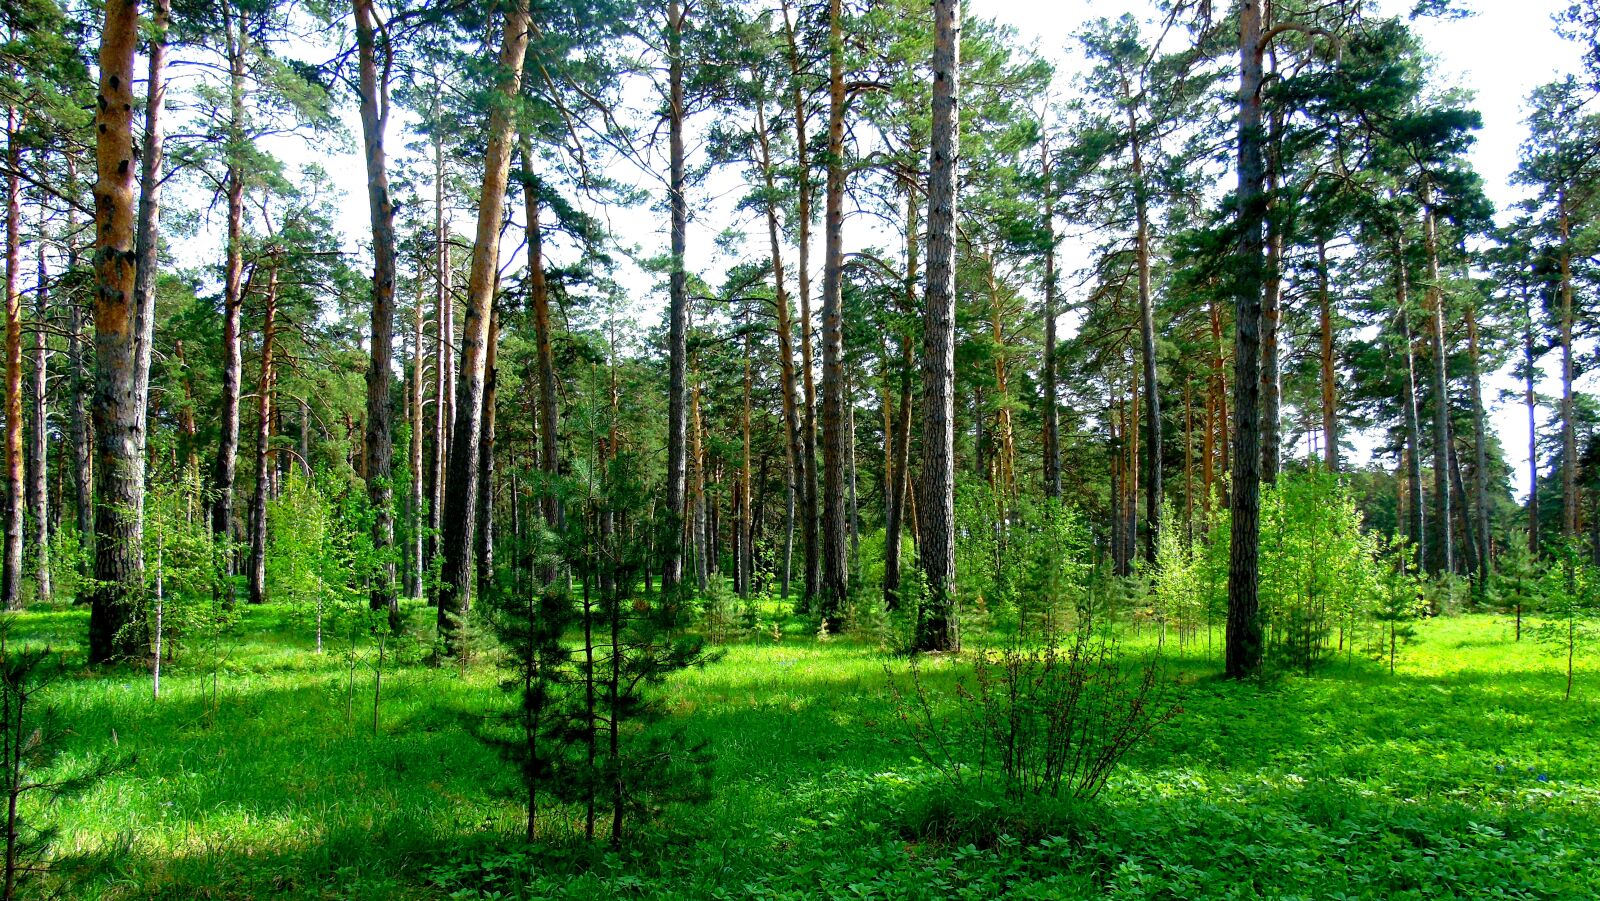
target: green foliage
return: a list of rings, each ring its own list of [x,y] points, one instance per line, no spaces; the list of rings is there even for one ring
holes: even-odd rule
[[[190,472],[175,482],[155,481],[146,493],[144,509],[144,557],[146,561],[142,613],[133,626],[153,628],[159,619],[163,654],[170,660],[180,646],[192,643],[213,657],[221,655],[220,638],[235,622],[238,614],[220,601],[225,569],[224,551],[211,530],[197,473]]]
[[[59,838],[59,825],[50,818],[53,804],[82,793],[125,765],[116,757],[73,761],[62,753],[72,732],[56,707],[44,703],[44,691],[63,672],[61,657],[47,647],[32,647],[10,640],[12,620],[0,621],[0,790],[5,802],[5,854],[0,894],[8,901],[16,898],[19,885],[44,866],[45,857]]]
[[[1269,638],[1269,653],[1283,666],[1309,670],[1329,652],[1331,635],[1339,622],[1351,622],[1377,593],[1378,549],[1374,537],[1363,531],[1361,515],[1350,492],[1331,474],[1316,468],[1310,472],[1287,474],[1263,492],[1261,516],[1261,603]]]
[[[1075,511],[1045,499],[1026,497],[1006,498],[980,480],[959,480],[957,488],[956,523],[956,583],[963,609],[980,617],[1000,613],[1014,619],[1020,632],[1039,627],[1045,631],[1067,627],[1068,616],[1081,608],[1090,578],[1091,543],[1087,525]]]
[[[1425,594],[1426,580],[1411,571],[1407,561],[1414,559],[1414,552],[1407,542],[1394,542],[1386,549],[1386,564],[1378,570],[1376,590],[1369,615],[1382,629],[1377,649],[1380,658],[1386,658],[1390,674],[1394,675],[1399,645],[1416,637],[1415,623],[1429,613],[1429,605]],[[1354,643],[1353,633],[1349,642]]]
[[[269,596],[299,612],[300,617],[314,628],[316,651],[323,650],[325,632],[337,631],[332,620],[341,621],[361,612],[367,601],[365,575],[371,571],[372,549],[369,530],[362,528],[365,498],[348,490],[340,501],[331,501],[321,488],[293,471],[285,479],[280,495],[268,502],[267,584]]]
[[[1565,699],[1570,699],[1573,692],[1578,649],[1600,637],[1600,573],[1582,542],[1576,538],[1557,542],[1554,559],[1541,580],[1544,619],[1532,630],[1536,639],[1564,658],[1566,669]]]
[[[953,716],[935,713],[949,704],[922,677],[915,660],[911,668],[909,691],[891,682],[899,719],[926,762],[954,788],[996,792],[1011,800],[1036,798],[1089,800],[1101,792],[1120,760],[1179,712],[1158,653],[1138,662],[1124,657],[1118,642],[1102,633],[1079,629],[1066,641],[1053,631],[1038,645],[1010,644],[996,652],[980,651],[973,662],[971,686],[957,681]]]

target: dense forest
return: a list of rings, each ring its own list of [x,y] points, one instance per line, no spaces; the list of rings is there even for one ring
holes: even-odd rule
[[[1150,0],[1035,40],[957,0],[8,0],[0,14],[0,101],[5,107],[4,553],[0,557],[0,787],[8,800],[3,898],[1575,898],[1600,896],[1600,740],[1593,730],[1600,652],[1600,1],[1564,0],[1550,24],[1582,62],[1528,95],[1510,206],[1475,168],[1476,97],[1443,74],[1425,28],[1502,0]]]

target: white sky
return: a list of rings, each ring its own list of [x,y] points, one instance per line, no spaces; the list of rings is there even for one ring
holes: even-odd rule
[[[1475,13],[1466,19],[1418,23],[1427,48],[1439,59],[1435,77],[1441,85],[1458,85],[1473,92],[1485,124],[1470,155],[1494,203],[1503,210],[1522,196],[1510,180],[1524,134],[1523,105],[1530,91],[1537,85],[1579,68],[1579,49],[1555,35],[1551,17],[1567,0],[1464,0]],[[1146,0],[969,0],[969,15],[997,19],[1015,28],[1021,39],[1057,64],[1060,75],[1059,93],[1066,93],[1083,65],[1074,36],[1090,18],[1120,15],[1126,8],[1150,18]],[[713,243],[718,233],[734,221],[728,207],[736,197],[737,175],[727,172],[714,174],[690,205],[704,204],[690,226],[688,267],[710,278],[735,260],[720,256]],[[340,221],[352,247],[362,242],[366,228],[363,161],[353,150],[327,156],[326,147],[309,152],[301,146],[279,150],[289,160],[320,158],[348,195]],[[1491,403],[1493,428],[1499,433],[1514,474],[1513,486],[1520,495],[1527,489],[1527,422],[1520,403],[1500,404],[1497,399],[1502,388],[1516,389],[1519,383],[1500,372],[1485,383],[1486,402]],[[666,222],[654,206],[603,212],[622,244],[638,246],[647,256],[662,252],[667,241]],[[619,276],[634,300],[634,316],[640,323],[657,323],[665,301],[652,279],[627,263]],[[866,224],[849,228],[848,243],[895,243],[870,233]],[[404,132],[405,116],[398,110],[388,140],[397,148],[410,139]],[[1380,0],[1386,13],[1406,14],[1414,0]],[[652,178],[620,171],[611,174],[656,189],[660,184]],[[1542,391],[1559,392],[1552,354]],[[1062,246],[1064,265],[1085,257],[1081,247]],[[1372,440],[1355,436],[1359,458],[1365,457]],[[352,108],[344,116],[353,134],[359,134],[359,123]],[[197,262],[193,245],[179,252],[185,262]],[[522,260],[505,258],[501,264],[509,270],[520,268]],[[822,256],[819,238],[811,259],[819,265]],[[470,222],[460,219],[457,231],[470,233]],[[514,236],[502,252],[509,254],[519,236]],[[1592,390],[1597,380],[1591,376],[1584,385]],[[793,268],[792,248],[787,263]]]

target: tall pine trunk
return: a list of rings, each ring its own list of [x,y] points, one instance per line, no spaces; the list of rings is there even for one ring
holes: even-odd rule
[[[1530,555],[1537,555],[1539,548],[1539,513],[1538,490],[1539,465],[1537,450],[1537,404],[1536,381],[1537,375],[1535,341],[1535,309],[1531,292],[1525,287],[1523,291],[1523,355],[1524,399],[1528,421],[1528,459],[1530,487],[1527,505],[1528,532],[1527,544]]]
[[[530,298],[534,329],[539,391],[537,409],[540,470],[553,480],[561,472],[558,445],[559,424],[558,387],[554,363],[548,287],[542,252],[542,230],[537,185],[532,173],[532,158],[528,143],[524,140],[521,153],[527,233]],[[563,517],[559,495],[553,485],[546,485],[541,498],[541,507],[546,524],[557,533],[561,530]],[[556,577],[552,567],[542,575],[547,582]]]
[[[1260,0],[1243,0],[1240,13],[1240,66],[1237,207],[1240,219],[1238,282],[1235,302],[1234,435],[1231,508],[1231,531],[1225,659],[1228,676],[1245,679],[1261,669],[1264,646],[1258,594],[1259,517],[1261,472],[1261,337],[1265,208],[1261,105],[1262,67]]]
[[[1153,297],[1151,281],[1151,260],[1148,188],[1146,184],[1143,147],[1131,84],[1123,77],[1122,86],[1131,157],[1135,222],[1135,251],[1139,310],[1140,356],[1142,366],[1145,440],[1144,483],[1146,498],[1146,559],[1154,565],[1158,548],[1164,486],[1160,398]]]
[[[669,74],[669,163],[670,253],[668,345],[669,359],[669,387],[666,492],[668,532],[664,536],[662,582],[664,593],[675,590],[682,577],[682,548],[686,511],[687,365],[688,295],[685,265],[687,216],[684,136],[685,112],[683,50],[682,37],[686,13],[681,0],[669,0],[667,10],[667,46]]]
[[[490,591],[495,571],[495,536],[493,508],[495,465],[496,414],[498,383],[498,360],[497,347],[500,331],[500,305],[496,300],[492,305],[487,351],[485,385],[482,401],[482,438],[479,445],[478,463],[479,471],[478,499],[479,519],[475,540],[476,547],[477,581],[480,592]]]
[[[886,478],[885,566],[883,582],[885,605],[890,611],[899,609],[901,590],[901,535],[906,517],[907,496],[910,489],[909,458],[912,412],[912,373],[915,362],[913,340],[908,323],[916,308],[915,288],[918,278],[919,219],[915,186],[907,186],[905,235],[906,249],[906,272],[901,312],[907,319],[907,331],[899,337],[901,357],[898,369],[898,419],[885,421],[889,430],[885,439],[889,447]]]
[[[841,614],[848,590],[848,561],[846,508],[846,438],[842,308],[844,166],[843,155],[845,95],[843,60],[842,14],[840,0],[829,0],[829,56],[830,60],[827,176],[825,196],[825,250],[822,307],[822,405],[823,509],[822,523],[823,569],[819,612],[825,620],[834,620]]]
[[[1317,241],[1320,354],[1320,377],[1323,434],[1324,442],[1324,464],[1329,472],[1338,472],[1340,464],[1340,443],[1337,404],[1337,377],[1334,354],[1335,343],[1334,326],[1329,286],[1329,272],[1325,240]]]
[[[1574,294],[1572,270],[1571,231],[1569,201],[1563,189],[1558,199],[1558,222],[1561,245],[1559,256],[1560,276],[1560,305],[1559,338],[1562,352],[1561,369],[1562,393],[1560,412],[1561,416],[1562,461],[1562,537],[1569,539],[1577,537],[1579,529],[1579,499],[1577,481],[1578,459],[1573,388],[1575,368],[1573,339],[1574,327]]]
[[[1425,530],[1426,520],[1423,499],[1421,454],[1422,446],[1420,415],[1417,402],[1418,383],[1416,373],[1414,342],[1405,305],[1404,283],[1405,277],[1402,267],[1399,323],[1406,361],[1406,382],[1403,390],[1402,405],[1406,422],[1406,446],[1409,470],[1407,474],[1410,494],[1407,506],[1409,522],[1408,533],[1414,544],[1414,564],[1418,572],[1425,568],[1427,559],[1426,550],[1430,543]]]
[[[789,467],[790,492],[797,498],[803,495],[804,487],[811,478],[812,461],[806,456],[797,392],[797,379],[795,370],[792,313],[786,282],[770,136],[763,104],[757,102],[755,130],[764,187],[766,191],[764,203],[775,292],[774,301],[780,370],[780,385]],[[787,596],[789,549],[794,528],[793,516],[786,519],[784,592]]]
[[[95,434],[95,578],[90,596],[89,661],[99,663],[137,653],[143,641],[137,621],[139,593],[142,587],[141,530],[137,513],[143,494],[142,465],[137,444],[135,360],[136,194],[132,121],[134,65],[139,33],[138,0],[111,0],[106,4],[99,59],[100,74],[95,115],[97,179],[95,187],[95,325],[96,377],[93,410]]]
[[[87,366],[82,304],[74,297],[68,297],[67,349],[69,389],[69,424],[73,464],[72,468],[75,522],[81,549],[79,575],[91,579],[94,571],[94,554],[93,450],[90,429],[89,395],[90,387]],[[75,271],[78,262],[77,223],[76,205],[68,205],[68,223],[66,272]],[[68,190],[75,197],[78,185],[75,156],[67,154]],[[77,601],[84,601],[88,597],[80,596]]]
[[[1057,501],[1061,496],[1061,462],[1060,451],[1057,368],[1057,294],[1055,213],[1053,193],[1047,192],[1043,219],[1047,239],[1044,263],[1044,329],[1041,391],[1044,402],[1043,467],[1044,490],[1046,497]],[[1049,179],[1048,157],[1044,156],[1047,183]]]
[[[371,610],[388,610],[392,628],[399,628],[399,613],[394,555],[394,499],[392,479],[393,442],[390,408],[392,374],[396,248],[394,213],[386,169],[384,140],[389,111],[388,94],[389,46],[383,47],[384,63],[380,76],[374,24],[373,0],[353,0],[359,61],[359,91],[369,215],[375,264],[371,289],[370,363],[367,373],[365,462],[368,498],[373,511],[372,536],[377,568],[369,600]]]
[[[959,651],[960,643],[959,621],[954,594],[954,411],[955,241],[957,198],[958,113],[960,44],[960,10],[958,0],[934,0],[934,42],[932,54],[932,141],[928,186],[928,250],[923,365],[923,407],[919,557],[926,582],[926,595],[918,611],[914,644],[921,651]]]
[[[1481,585],[1485,584],[1493,566],[1493,544],[1490,529],[1486,414],[1482,395],[1479,336],[1475,304],[1468,303],[1465,317],[1468,337],[1469,385],[1473,431],[1473,495],[1475,510],[1469,529],[1475,536],[1478,547],[1476,575]]]
[[[802,442],[806,462],[801,497],[801,524],[803,533],[804,579],[803,604],[810,610],[820,586],[820,562],[818,500],[816,469],[816,412],[817,406],[812,343],[811,282],[810,257],[812,213],[812,191],[806,97],[807,89],[803,80],[805,70],[797,32],[798,14],[791,21],[789,0],[782,0],[790,73],[792,110],[796,147],[797,233],[797,283],[799,298],[799,316],[798,325],[803,393]]]
[[[1429,316],[1433,366],[1431,373],[1434,404],[1432,431],[1434,477],[1434,502],[1433,531],[1429,569],[1434,574],[1454,572],[1455,559],[1452,506],[1449,485],[1449,456],[1451,441],[1448,359],[1442,291],[1439,282],[1436,215],[1431,202],[1431,185],[1425,183],[1423,188],[1424,244],[1427,283],[1425,289],[1426,310]]]
[[[0,599],[7,610],[20,609],[24,521],[26,512],[23,436],[21,309],[20,269],[21,265],[21,191],[19,174],[21,170],[21,115],[15,105],[7,108],[7,141],[8,189],[6,210],[5,351],[5,440],[6,502],[4,512],[4,546],[3,565],[0,569]]]
[[[263,304],[262,341],[256,399],[257,415],[254,451],[254,488],[251,499],[248,529],[249,551],[247,569],[249,603],[261,604],[266,602],[265,559],[267,536],[267,505],[270,489],[270,472],[273,413],[273,396],[276,380],[274,353],[277,334],[277,296],[279,280],[277,252],[273,252]]]
[[[234,489],[240,428],[239,413],[242,378],[242,346],[244,176],[243,162],[235,151],[229,150],[226,183],[227,207],[227,231],[224,288],[223,357],[220,435],[210,483],[214,493],[211,522],[213,532],[223,544],[228,576],[234,572],[234,556],[231,546]],[[242,142],[246,28],[242,18],[231,12],[232,3],[223,5],[229,67],[230,115],[230,142]],[[232,603],[233,587],[230,577],[225,601]]]
[[[506,10],[498,70],[500,102],[495,104],[489,117],[482,187],[469,281],[462,341],[462,367],[457,395],[453,447],[449,460],[442,547],[443,567],[439,596],[438,628],[446,653],[453,656],[463,652],[461,624],[470,607],[473,541],[478,512],[479,448],[491,309],[497,282],[501,220],[516,134],[511,107],[519,92],[530,27],[528,0],[518,0]]]
[[[49,309],[49,282],[45,253],[45,225],[41,214],[34,312],[32,375],[30,388],[31,404],[28,464],[29,482],[29,505],[32,517],[34,557],[38,599],[49,601],[53,594],[50,554],[51,534],[50,502],[47,477],[48,461],[48,424],[47,411],[48,373],[48,351],[46,339]]]

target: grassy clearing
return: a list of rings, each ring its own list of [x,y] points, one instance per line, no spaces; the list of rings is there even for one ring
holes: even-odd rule
[[[163,699],[153,703],[145,672],[72,673],[50,695],[75,728],[74,756],[116,749],[137,756],[134,766],[52,812],[64,828],[50,887],[71,898],[919,898],[1600,898],[1600,656],[1583,654],[1576,697],[1563,703],[1564,661],[1526,641],[1516,646],[1503,619],[1475,616],[1427,622],[1394,676],[1359,658],[1261,687],[1221,683],[1210,660],[1178,656],[1173,666],[1187,682],[1183,717],[1131,759],[1096,803],[1023,806],[952,791],[920,763],[898,724],[885,682],[906,663],[844,637],[819,643],[797,624],[781,639],[730,646],[721,662],[677,677],[670,689],[676,717],[712,742],[718,756],[716,798],[702,807],[678,810],[621,856],[556,841],[534,854],[514,840],[521,821],[505,768],[463,730],[462,719],[502,701],[492,668],[429,669],[415,646],[394,648],[375,734],[369,658],[359,662],[352,703],[346,638],[330,637],[326,654],[314,654],[308,626],[273,608],[249,609],[224,659],[194,647],[163,675]],[[82,610],[23,613],[12,638],[74,649],[85,627]],[[948,686],[958,662],[930,663],[929,680]]]

